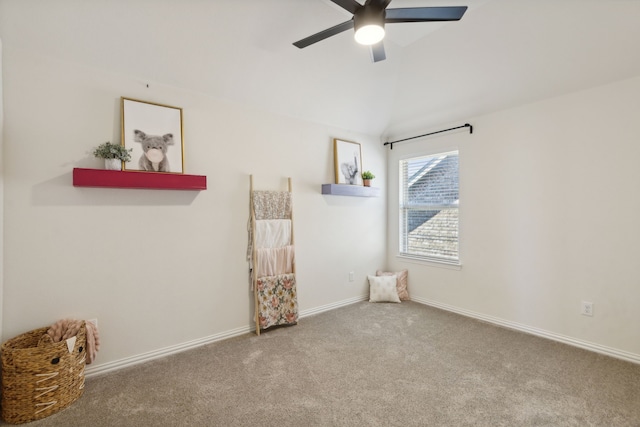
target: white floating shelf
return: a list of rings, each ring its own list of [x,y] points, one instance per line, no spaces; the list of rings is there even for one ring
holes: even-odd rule
[[[380,188],[372,187],[367,187],[358,185],[336,184],[322,184],[322,194],[329,195],[351,196],[362,197],[379,197],[380,193]]]

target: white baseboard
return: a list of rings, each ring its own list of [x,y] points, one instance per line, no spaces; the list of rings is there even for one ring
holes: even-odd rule
[[[89,365],[84,373],[87,378],[153,360],[159,358],[195,348],[211,343],[234,337],[248,333],[254,330],[250,325],[244,327],[238,328],[209,336],[168,347],[153,351],[98,365],[94,367]]]
[[[88,378],[138,364],[199,347],[208,344],[242,335],[254,331],[254,325],[246,325],[248,326],[238,328],[206,337],[190,341],[161,349],[94,366],[88,366],[84,375]],[[367,299],[367,296],[361,296],[301,311],[300,318],[306,317],[359,302]]]
[[[302,318],[317,314],[335,309],[341,307],[357,303],[368,299],[368,295],[362,295],[364,296],[355,297],[333,303],[317,307],[310,309],[302,310],[300,313],[300,318]]]
[[[613,348],[563,335],[541,329],[479,313],[430,300],[412,296],[411,300],[419,303],[448,311],[468,317],[484,321],[504,327],[566,344],[634,363],[640,364],[640,355]]]

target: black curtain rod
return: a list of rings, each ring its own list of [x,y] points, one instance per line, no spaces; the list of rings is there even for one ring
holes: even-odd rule
[[[473,126],[468,123],[465,123],[464,125],[447,129],[429,133],[412,137],[399,140],[390,142],[385,142],[383,146],[390,145],[390,149],[393,149],[393,144],[410,140],[423,137],[432,135],[440,133],[454,130],[467,127],[470,128],[470,134],[474,133],[473,132]]]

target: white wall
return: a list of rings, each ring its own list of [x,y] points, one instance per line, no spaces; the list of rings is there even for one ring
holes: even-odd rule
[[[388,158],[389,217],[388,230],[388,264],[393,269],[410,268],[409,284],[411,295],[421,301],[567,341],[574,341],[640,362],[640,311],[636,308],[640,297],[640,264],[638,258],[640,195],[639,141],[637,125],[640,114],[640,77],[472,119],[474,134],[463,131],[396,145]],[[398,257],[398,162],[400,158],[453,148],[460,149],[460,215],[462,268],[458,270],[407,262]],[[579,314],[582,300],[594,302],[594,317],[586,317]],[[397,129],[390,140],[407,136]]]
[[[333,136],[362,143],[364,164],[385,182],[386,155],[377,138],[245,108],[195,93],[147,82],[138,77],[113,74],[4,45],[4,129],[5,191],[3,339],[66,317],[98,318],[103,345],[94,369],[151,354],[186,343],[249,329],[252,317],[246,258],[249,175],[254,174],[256,189],[286,189],[287,176],[293,179],[296,250],[300,310],[307,313],[362,297],[367,293],[366,275],[385,265],[386,198],[354,198],[321,195],[321,183],[333,182]],[[203,192],[80,188],[72,187],[73,167],[102,168],[101,163],[90,155],[92,148],[106,140],[120,142],[120,96],[183,107],[186,173],[207,175],[208,189]],[[355,282],[348,282],[348,271],[355,271]]]
[[[4,119],[3,100],[2,67],[2,41],[0,38],[0,271],[4,270],[3,266],[4,252],[4,202],[4,170],[3,139]],[[2,315],[3,299],[3,275],[0,273],[0,338],[1,336],[3,313]]]

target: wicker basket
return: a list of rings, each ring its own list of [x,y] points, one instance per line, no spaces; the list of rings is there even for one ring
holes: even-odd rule
[[[77,335],[73,348],[69,348],[67,341],[53,343],[50,337],[46,334],[48,327],[38,329],[25,333],[7,341],[1,346],[2,378],[2,388],[1,409],[2,417],[7,423],[20,424],[44,418],[67,407],[82,395],[84,388],[85,351],[86,347],[86,330],[84,321]]]

